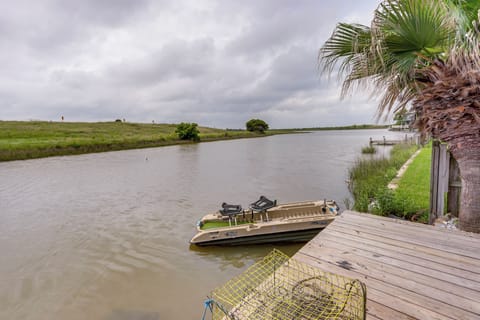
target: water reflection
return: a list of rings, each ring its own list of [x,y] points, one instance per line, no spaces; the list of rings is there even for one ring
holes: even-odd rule
[[[226,247],[219,246],[203,247],[194,245],[190,245],[190,250],[199,256],[218,265],[221,271],[227,270],[231,267],[241,269],[243,269],[264,257],[269,252],[275,248],[292,257],[305,243],[299,243],[297,244],[274,244],[250,245],[238,247],[234,246]]]

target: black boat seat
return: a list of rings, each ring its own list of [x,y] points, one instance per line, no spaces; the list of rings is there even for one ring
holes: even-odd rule
[[[270,200],[264,196],[260,196],[260,199],[255,202],[251,203],[249,207],[250,207],[251,210],[258,212],[263,212],[277,205],[277,201],[275,199],[274,201]]]
[[[222,203],[222,209],[221,209],[218,211],[222,214],[221,215],[230,217],[230,218],[235,216],[238,214],[243,213],[243,210],[241,205],[235,205],[224,203]]]
[[[260,196],[259,200],[253,203],[251,203],[249,207],[252,211],[252,219],[253,221],[254,212],[258,212],[261,213],[262,219],[263,221],[263,214],[265,214],[266,221],[269,221],[269,218],[267,210],[276,206],[277,204],[277,200],[273,200],[275,201],[270,200],[264,196]]]

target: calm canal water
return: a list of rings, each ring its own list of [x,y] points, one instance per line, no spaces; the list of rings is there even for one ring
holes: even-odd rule
[[[200,319],[204,300],[209,291],[245,269],[273,249],[272,245],[224,248],[219,247],[205,248],[190,247],[188,241],[195,232],[195,222],[205,213],[217,210],[222,202],[240,203],[246,206],[262,195],[284,202],[329,198],[334,199],[343,207],[343,200],[349,196],[345,182],[347,171],[369,139],[396,138],[405,136],[383,130],[330,131],[178,146],[0,163],[0,319],[56,320],[61,319],[125,320],[129,319]],[[294,254],[302,245],[285,245],[276,247],[290,255]]]

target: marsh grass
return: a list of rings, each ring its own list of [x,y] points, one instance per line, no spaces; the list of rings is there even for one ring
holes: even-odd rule
[[[109,151],[162,146],[176,144],[190,143],[192,142],[179,140],[175,132],[176,124],[145,124],[122,122],[100,122],[96,123],[76,122],[13,121],[0,121],[0,161],[27,159],[61,155],[66,155]],[[199,127],[201,141],[209,141],[229,139],[247,138],[265,136],[242,130],[231,131],[227,130],[203,127]],[[285,133],[271,130],[266,135]]]
[[[349,187],[354,199],[354,204],[353,209],[358,211],[365,212],[374,211],[374,213],[386,215],[389,213],[384,210],[372,210],[371,203],[375,201],[379,203],[378,198],[383,196],[386,204],[392,203],[388,197],[387,185],[395,176],[399,169],[417,149],[417,147],[409,144],[401,144],[393,146],[389,158],[358,159],[355,164],[349,171],[350,183]]]
[[[362,154],[375,154],[377,150],[374,146],[365,146],[364,148],[363,146],[361,150]]]

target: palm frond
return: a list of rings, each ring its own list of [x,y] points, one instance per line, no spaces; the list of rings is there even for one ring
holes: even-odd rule
[[[364,25],[356,24],[339,23],[332,34],[319,51],[319,61],[322,66],[323,64],[323,71],[330,73],[334,70],[335,66],[339,64],[339,73],[341,74],[350,72],[350,70],[354,68],[356,63],[365,51],[369,50],[371,42],[370,28]]]
[[[441,61],[449,61],[452,67],[456,65],[465,69],[457,70],[459,74],[470,74],[472,78],[478,79],[478,73],[480,69],[480,39],[478,9],[480,9],[480,0],[383,0],[376,10],[370,27],[357,24],[339,23],[332,34],[319,51],[319,63],[323,66],[322,71],[330,74],[336,71],[343,78],[342,97],[355,88],[370,84],[375,88],[372,95],[381,97],[377,111],[377,120],[383,115],[387,116],[392,111],[405,107],[422,90],[437,77],[441,76]],[[476,17],[472,24],[471,17]]]
[[[353,88],[364,84],[373,83],[381,98],[378,108],[378,117],[393,110],[403,107],[413,98],[415,92],[422,84],[418,80],[421,75],[418,71],[432,64],[434,60],[442,57],[455,42],[456,30],[456,21],[449,13],[449,6],[442,0],[384,0],[375,11],[371,27],[355,24],[338,23],[332,35],[321,48],[319,54],[319,61],[323,66],[323,72],[332,73],[337,66],[339,75],[343,77],[342,97]]]
[[[472,82],[478,82],[480,71],[480,40],[474,31],[472,31],[466,35],[464,41],[455,45],[451,50],[448,62],[450,68],[455,70],[457,74],[461,76],[462,78],[467,79]]]
[[[456,37],[461,38],[466,34],[471,32],[480,33],[480,25],[479,21],[480,17],[480,0],[445,0],[446,4],[450,7],[450,11],[452,15],[455,15],[455,19],[457,22],[457,29],[458,33]]]
[[[449,18],[448,8],[442,1],[434,0],[389,0],[382,3],[376,11],[374,22],[380,30],[387,49],[393,53],[422,53],[427,56],[441,52],[444,50],[449,41],[453,41],[455,33],[455,21]]]

